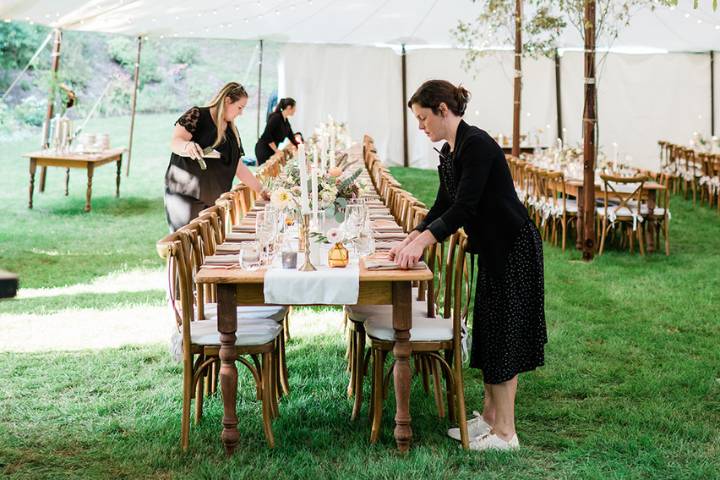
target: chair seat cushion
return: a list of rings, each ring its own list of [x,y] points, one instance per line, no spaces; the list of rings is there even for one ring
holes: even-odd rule
[[[447,319],[440,317],[431,318],[427,316],[425,302],[413,301],[411,337],[410,342],[431,341],[440,341],[453,340],[453,325],[452,318]],[[394,330],[392,324],[392,305],[371,305],[369,306],[358,306],[348,307],[348,311],[353,311],[356,316],[360,314],[364,316],[364,327],[369,336],[382,340],[394,341]]]
[[[665,216],[666,208],[656,207],[653,211],[653,217],[663,217]],[[642,205],[641,210],[641,215],[646,216],[648,215],[648,206],[646,205]]]
[[[273,306],[264,305],[260,306],[237,306],[237,316],[239,321],[247,319],[268,318],[280,322],[283,320],[287,312],[288,308],[284,306]],[[217,303],[206,303],[204,308],[205,320],[217,319]]]
[[[369,316],[376,315],[382,312],[388,315],[392,314],[392,305],[349,305],[345,307],[345,311],[348,316],[348,319],[357,323],[363,323]],[[418,288],[413,286],[412,293],[413,304],[412,307],[413,311],[424,312],[427,310],[427,301],[423,300],[421,301],[417,300],[418,294]]]
[[[626,207],[619,207],[621,208],[613,207],[608,207],[608,214],[613,215],[617,218],[625,218],[623,217],[631,218],[635,212],[635,210],[631,210]],[[601,216],[605,216],[605,207],[597,207],[597,215]]]
[[[283,328],[274,319],[256,319],[251,323],[238,323],[235,346],[247,346],[262,345],[272,341],[276,338]],[[201,320],[199,321],[191,322],[191,342],[195,345],[220,345],[219,333],[217,329],[217,324],[216,320]]]

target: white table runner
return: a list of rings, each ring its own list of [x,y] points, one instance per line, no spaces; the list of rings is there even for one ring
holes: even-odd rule
[[[358,300],[359,288],[359,266],[357,257],[351,254],[349,264],[344,268],[331,268],[326,265],[327,259],[321,265],[314,264],[317,270],[313,272],[304,272],[294,269],[282,269],[280,254],[271,267],[265,274],[264,287],[264,298],[266,304],[295,305],[303,305],[322,304],[333,305],[356,304]],[[304,262],[304,254],[299,253],[297,264],[299,268]],[[326,259],[329,246],[323,248],[322,256]]]

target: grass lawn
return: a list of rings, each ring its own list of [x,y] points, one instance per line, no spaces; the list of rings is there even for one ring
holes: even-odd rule
[[[345,396],[344,345],[339,322],[320,332],[303,334],[303,323],[296,324],[288,351],[292,394],[280,405],[282,417],[273,424],[277,447],[268,451],[262,433],[259,404],[254,401],[247,374],[242,369],[238,404],[240,447],[231,460],[224,457],[219,439],[222,405],[218,397],[208,400],[202,424],[191,429],[191,450],[185,455],[179,449],[181,389],[181,366],[172,361],[164,344],[94,351],[30,353],[0,352],[0,473],[7,478],[658,478],[720,478],[720,217],[711,209],[695,207],[676,196],[672,203],[671,257],[658,254],[644,258],[613,250],[589,264],[579,261],[580,254],[545,245],[546,303],[549,339],[545,367],[520,378],[516,423],[523,450],[508,455],[464,452],[443,434],[448,424],[437,419],[433,404],[415,381],[411,402],[415,444],[408,457],[395,454],[392,434],[393,398],[387,400],[380,444],[368,446],[369,426],[366,415],[354,424],[350,422],[351,403]],[[136,146],[129,179],[124,176],[120,199],[114,199],[114,167],[108,166],[96,171],[92,213],[83,214],[85,179],[80,171],[71,172],[70,197],[63,197],[64,171],[50,168],[46,193],[35,195],[35,209],[27,210],[27,161],[19,155],[34,148],[36,140],[0,144],[0,198],[5,209],[0,224],[0,268],[20,273],[22,288],[47,288],[86,283],[112,272],[163,268],[153,243],[166,233],[162,200],[163,176],[167,163],[167,134],[175,115],[138,116]],[[162,306],[162,285],[144,291],[116,294],[86,293],[0,301],[0,317],[86,308],[106,310],[135,305]],[[435,170],[392,169],[400,182],[429,204],[437,182]],[[481,407],[482,387],[480,372],[466,370],[468,411]],[[127,119],[99,119],[96,131],[108,131],[118,145],[126,135]],[[311,317],[321,311],[302,310]]]

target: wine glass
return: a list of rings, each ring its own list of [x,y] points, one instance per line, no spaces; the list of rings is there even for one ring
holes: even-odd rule
[[[239,254],[239,263],[242,269],[249,271],[256,271],[261,265],[261,247],[258,241],[249,241],[241,243]]]
[[[276,215],[270,211],[258,211],[256,218],[256,236],[266,260],[269,260],[270,256],[270,247],[274,240],[277,233],[277,224]]]

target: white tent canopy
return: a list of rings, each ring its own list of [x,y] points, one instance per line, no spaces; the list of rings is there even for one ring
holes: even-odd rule
[[[474,73],[460,68],[465,51],[457,47],[450,32],[460,18],[471,19],[478,9],[470,0],[207,0],[203,2],[148,0],[62,0],[52,1],[0,0],[0,19],[23,20],[68,29],[156,37],[247,39],[260,39],[284,42],[280,68],[280,94],[295,97],[300,103],[293,125],[306,133],[329,114],[340,120],[347,120],[356,139],[366,132],[374,137],[382,157],[390,163],[402,164],[402,109],[406,99],[402,99],[400,44],[407,44],[407,95],[426,79],[443,78],[465,85],[474,94],[466,119],[493,134],[511,132],[512,110],[512,53],[498,49],[480,60]],[[694,130],[705,136],[711,135],[711,50],[720,48],[720,12],[713,12],[708,1],[702,1],[699,9],[692,9],[692,0],[681,0],[677,8],[660,7],[636,13],[614,42],[605,62],[599,66],[599,98],[600,144],[607,153],[612,143],[618,143],[622,156],[631,155],[633,165],[657,168],[657,139],[685,143]],[[524,60],[522,131],[536,136],[541,128],[541,142],[547,144],[558,136],[554,62],[545,58]],[[583,74],[582,42],[576,31],[569,27],[558,43],[565,49],[561,61],[562,117],[568,143],[580,141]],[[418,134],[414,120],[409,117],[409,159],[412,166],[431,167],[437,158],[424,135]],[[714,62],[715,78],[720,74],[720,57]],[[715,118],[720,118],[720,109],[715,105]]]
[[[450,33],[460,18],[468,20],[475,16],[479,7],[470,0],[206,0],[199,3],[194,1],[132,0],[1,0],[0,5],[0,18],[27,21],[68,29],[134,35],[251,40],[263,39],[287,43],[309,43],[367,45],[392,44],[454,46],[456,42]],[[643,10],[633,15],[632,21],[612,46],[620,49],[639,47],[672,51],[707,51],[717,47],[720,40],[720,13],[711,11],[711,0],[702,0],[698,9],[692,9],[692,0],[681,0],[676,8],[659,7],[653,11]],[[582,47],[578,33],[569,28],[560,40],[560,47]],[[525,15],[533,15],[529,9]]]

